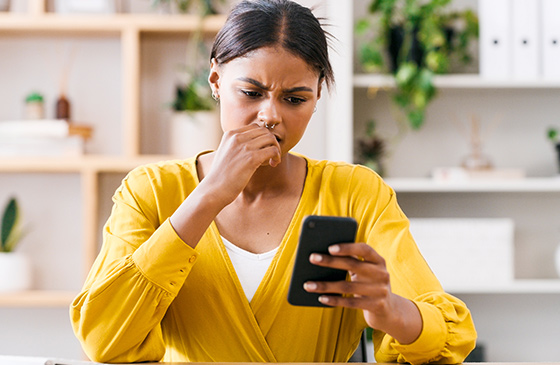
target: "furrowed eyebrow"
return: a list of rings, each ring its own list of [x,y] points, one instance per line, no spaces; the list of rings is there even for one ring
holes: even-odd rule
[[[268,91],[269,87],[254,79],[246,77],[241,77],[237,79],[237,80],[249,83],[254,85],[264,90]],[[291,93],[304,91],[307,92],[313,92],[313,89],[312,89],[308,87],[302,86],[300,87],[296,87],[284,90],[285,93]]]

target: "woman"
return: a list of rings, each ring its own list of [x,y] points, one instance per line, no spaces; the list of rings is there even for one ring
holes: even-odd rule
[[[363,329],[373,327],[377,361],[460,363],[473,348],[476,335],[469,311],[462,302],[445,293],[418,251],[408,229],[408,221],[398,206],[394,192],[373,172],[361,166],[310,159],[290,152],[303,135],[322,92],[322,84],[332,85],[333,79],[325,33],[310,10],[288,0],[260,0],[238,3],[217,36],[212,50],[209,82],[220,105],[224,135],[218,149],[183,161],[169,161],[137,168],[126,177],[114,196],[114,208],[104,230],[104,245],[79,296],[70,308],[74,330],[91,359],[105,362],[178,361],[346,362],[357,347]],[[321,295],[320,301],[332,309],[290,306],[286,299],[301,220],[311,214],[355,217],[358,223],[357,243],[331,245],[329,255],[311,255],[311,263],[350,271],[349,282],[307,282],[304,289],[310,292],[347,294],[343,296]]]

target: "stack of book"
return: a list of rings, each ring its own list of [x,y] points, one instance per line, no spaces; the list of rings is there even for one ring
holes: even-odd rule
[[[84,125],[77,125],[64,120],[58,120],[42,119],[40,120],[28,120],[0,121],[0,156],[77,156],[83,154],[85,141],[91,136],[92,128]]]

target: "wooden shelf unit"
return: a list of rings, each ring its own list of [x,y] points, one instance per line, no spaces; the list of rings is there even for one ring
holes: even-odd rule
[[[140,145],[141,36],[145,34],[159,34],[168,35],[189,33],[201,29],[204,34],[216,34],[226,20],[224,15],[208,16],[203,19],[196,15],[122,14],[100,15],[62,15],[46,12],[45,0],[28,0],[28,14],[0,13],[0,37],[25,36],[72,37],[96,37],[100,36],[119,37],[122,61],[122,98],[123,154],[118,156],[102,155],[85,155],[81,157],[62,157],[58,158],[34,157],[0,158],[0,173],[20,174],[33,173],[78,173],[81,179],[81,194],[79,198],[82,204],[83,226],[82,244],[84,249],[83,259],[84,278],[97,255],[100,234],[98,230],[100,173],[125,173],[142,164],[174,158],[167,155],[142,155]],[[46,290],[32,290],[18,293],[0,293],[0,307],[67,307],[77,293]]]

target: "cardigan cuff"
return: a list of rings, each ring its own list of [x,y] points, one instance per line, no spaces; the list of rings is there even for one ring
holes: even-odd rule
[[[171,225],[168,218],[153,234],[153,235],[132,254],[132,260],[147,279],[175,296],[177,295],[189,273],[197,260],[199,253],[194,249],[181,240]]]
[[[435,359],[442,353],[442,349],[445,347],[447,336],[447,328],[444,317],[438,308],[431,304],[423,302],[414,302],[420,312],[423,323],[423,328],[418,338],[412,344],[402,345],[397,341],[393,342],[392,347],[402,355],[406,361],[412,364],[424,363],[428,359]]]

